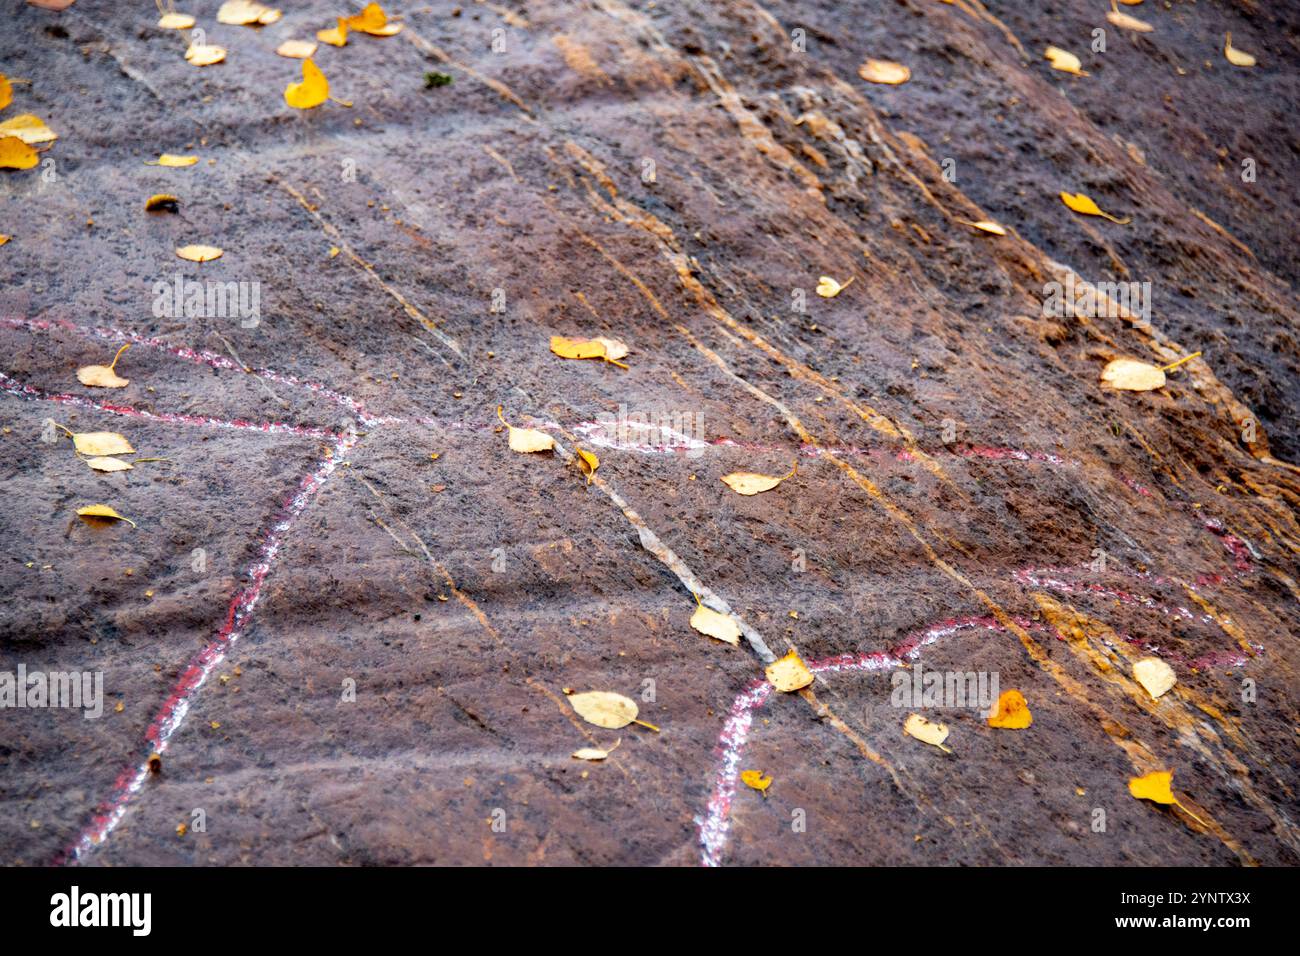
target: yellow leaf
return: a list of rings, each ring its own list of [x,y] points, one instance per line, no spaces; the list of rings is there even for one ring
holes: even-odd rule
[[[1227,33],[1225,40],[1224,54],[1226,59],[1235,66],[1248,68],[1256,65],[1257,61],[1255,57],[1248,53],[1237,49],[1232,46],[1230,33]]]
[[[836,280],[829,276],[821,276],[815,290],[818,295],[825,298],[833,298],[850,285],[854,281],[855,277],[850,277],[850,279],[842,285]]]
[[[770,490],[794,475],[797,470],[797,458],[791,471],[783,476],[770,476],[756,473],[742,472],[736,472],[725,475],[720,479],[734,491],[742,495],[751,496]]]
[[[11,240],[11,236],[3,234],[0,234],[0,246],[3,246]]]
[[[1121,220],[1101,210],[1089,196],[1081,193],[1073,194],[1061,191],[1060,196],[1065,205],[1073,211],[1081,214],[1099,216],[1121,225],[1126,224],[1132,220],[1127,217]]]
[[[337,21],[337,27],[319,30],[316,35],[318,40],[327,44],[337,47],[346,46],[348,29],[345,19],[340,17]]]
[[[987,721],[990,726],[1003,729],[1026,729],[1032,724],[1032,716],[1026,700],[1021,692],[1013,689],[1002,692],[999,697],[994,714],[988,717]]]
[[[93,387],[122,388],[129,384],[129,380],[118,376],[115,372],[116,364],[125,350],[129,347],[129,343],[119,348],[110,366],[94,365],[86,366],[78,369],[77,376],[82,384]],[[116,454],[116,452],[98,452],[98,454]]]
[[[628,368],[617,359],[626,356],[628,349],[626,345],[618,340],[601,337],[596,337],[591,339],[571,338],[560,336],[552,336],[550,340],[550,348],[553,353],[564,358],[577,359],[600,358],[610,362],[622,368]]]
[[[267,25],[280,19],[281,12],[252,0],[227,0],[219,9],[217,15],[218,22],[229,25]]]
[[[778,691],[785,692],[796,691],[811,684],[815,678],[795,650],[791,650],[787,655],[768,665],[764,671],[768,680]]]
[[[599,465],[599,459],[594,453],[575,447],[575,453],[579,461],[580,467],[588,479],[589,485]]]
[[[162,208],[167,208],[173,212],[179,203],[178,197],[170,194],[155,194],[146,199],[145,208],[148,211],[152,211]]]
[[[946,724],[936,722],[932,722],[914,712],[907,717],[903,726],[904,733],[914,738],[937,747],[947,753],[952,753],[944,744],[950,732]]]
[[[130,524],[133,528],[137,526],[134,521],[121,515],[111,507],[103,504],[88,505],[77,509],[77,514],[82,517],[93,518],[99,518],[124,521]]]
[[[95,470],[105,472],[114,472],[134,469],[132,464],[113,457],[95,457],[84,460],[88,466]]]
[[[223,250],[217,247],[202,245],[188,245],[176,249],[176,253],[180,258],[200,263],[217,259],[223,255]]]
[[[1153,365],[1132,359],[1120,358],[1111,361],[1102,371],[1101,382],[1120,390],[1146,391],[1163,387],[1166,383],[1165,371]]]
[[[185,54],[185,59],[193,65],[199,67],[217,64],[224,60],[227,52],[225,48],[210,44],[191,44]]]
[[[133,453],[134,449],[126,438],[119,433],[107,432],[91,432],[89,433],[72,433],[72,437],[76,451],[81,454],[94,457],[107,456],[113,456]]]
[[[600,691],[572,694],[567,698],[574,710],[589,723],[608,729],[619,729],[636,720],[639,709],[633,700],[617,693]]]
[[[1172,771],[1155,771],[1129,780],[1128,787],[1130,794],[1137,799],[1145,799],[1161,804],[1170,805],[1179,803],[1171,791]]]
[[[514,427],[504,420],[502,406],[497,406],[498,417],[508,429],[508,441],[510,449],[515,452],[526,453],[549,451],[554,448],[554,439],[547,434],[538,430]]]
[[[1107,20],[1114,25],[1121,28],[1145,33],[1154,31],[1154,27],[1144,21],[1132,16],[1116,11],[1110,11],[1106,16]]]
[[[157,24],[158,28],[164,29],[185,30],[194,27],[195,23],[195,17],[187,14],[173,12],[162,15]]]
[[[151,165],[175,168],[188,167],[197,164],[200,159],[196,156],[185,156],[165,153],[160,155],[158,161],[146,161],[145,165]]]
[[[283,42],[275,51],[278,55],[289,58],[303,59],[310,58],[316,51],[318,44],[312,41],[291,39]]]
[[[1159,698],[1176,684],[1177,679],[1174,671],[1170,665],[1160,658],[1154,657],[1139,659],[1133,666],[1133,677],[1154,698]]]
[[[741,773],[741,780],[748,786],[753,789],[764,793],[764,795],[773,782],[771,776],[765,776],[763,772],[759,770],[746,770]]]
[[[18,138],[28,145],[37,145],[57,140],[58,136],[43,121],[33,114],[21,114],[10,119],[0,123],[0,136],[10,136]]]
[[[957,220],[963,223],[979,230],[992,234],[1004,237],[1007,233],[1005,228],[997,222],[989,220],[984,220],[971,222],[963,220]]]
[[[361,13],[347,18],[347,26],[354,31],[364,32],[371,35],[384,37],[394,35],[401,30],[402,24],[389,24],[385,13],[380,5],[372,2],[367,5]]]
[[[600,761],[606,759],[621,743],[620,737],[613,745],[605,749],[593,747],[580,748],[571,754],[572,758],[591,761]]]
[[[700,604],[690,620],[690,625],[699,632],[732,645],[738,645],[741,633],[738,623],[731,615],[720,613]]]
[[[0,73],[0,110],[6,108],[12,101],[12,85],[8,78],[2,73]]]
[[[38,153],[19,138],[9,135],[0,136],[0,168],[29,169],[37,165],[38,161]]]
[[[289,84],[284,95],[286,103],[291,107],[299,109],[314,108],[329,99],[329,84],[324,75],[314,63],[312,59],[308,58],[302,61],[303,80],[299,83]]]
[[[860,77],[869,82],[888,85],[897,85],[907,82],[910,78],[910,69],[906,66],[892,61],[872,59],[867,59],[859,68],[858,72]]]
[[[1078,76],[1087,76],[1090,75],[1081,69],[1081,62],[1077,56],[1062,49],[1049,45],[1045,50],[1045,58],[1049,60],[1052,68]]]

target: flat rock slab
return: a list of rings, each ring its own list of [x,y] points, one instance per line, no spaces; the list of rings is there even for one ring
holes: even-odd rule
[[[297,112],[282,97],[302,68],[273,50],[334,23],[338,5],[299,3],[266,29],[198,23],[227,60],[197,69],[143,6],[82,0],[60,13],[18,5],[0,39],[0,69],[21,81],[0,120],[33,112],[59,133],[32,170],[0,170],[0,415],[0,672],[101,674],[102,715],[38,706],[0,711],[0,860],[9,864],[1295,864],[1300,858],[1294,811],[1300,474],[1295,219],[1300,170],[1284,108],[1298,100],[1294,10],[1196,5],[1125,7],[1156,28],[1140,35],[1106,24],[1101,4],[1071,0],[1049,16],[1011,3],[463,4],[401,10],[402,33],[317,50],[335,101]],[[904,694],[918,670],[1019,689],[1034,715],[1028,730],[990,728],[978,701],[915,701]],[[111,476],[90,470],[52,424],[125,434],[145,462]],[[612,690],[636,699],[645,725],[603,730],[576,716],[567,692]],[[1103,390],[1100,370],[1117,356],[1166,365],[1199,350],[1156,392]],[[550,336],[612,336],[630,345],[626,366],[552,355]],[[730,647],[690,628],[698,599],[743,621],[747,638]],[[764,683],[764,661],[796,649],[816,680],[792,695]],[[74,373],[127,345],[119,391],[82,387]],[[1132,678],[1135,661],[1153,655],[1172,665],[1178,684],[1156,701]],[[734,470],[791,476],[771,492],[741,497],[718,480]],[[1130,778],[1169,769],[1176,805],[1133,799]],[[513,425],[547,431],[555,452],[514,454],[496,409]],[[947,752],[902,734],[912,711],[949,725]],[[869,56],[907,64],[907,84],[871,85],[857,76]],[[1079,54],[1087,77],[1055,72],[1041,56],[1048,43]],[[1084,192],[1125,225],[1069,211],[1059,192]],[[105,502],[136,524],[81,521],[76,508]],[[1234,68],[1222,56],[1226,32],[1260,64]],[[201,266],[175,256],[188,243],[225,250]],[[162,152],[199,156],[189,169],[146,165]],[[1107,294],[1055,312],[1062,288]],[[177,195],[177,212],[145,212],[153,193]],[[582,762],[574,749],[618,745],[604,762]],[[833,299],[815,293],[824,274],[849,284]],[[765,794],[740,782],[746,769],[774,778]],[[594,479],[577,467],[575,448],[600,456]]]

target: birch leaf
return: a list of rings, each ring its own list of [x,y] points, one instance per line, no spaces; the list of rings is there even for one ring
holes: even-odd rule
[[[0,73],[0,110],[5,109],[12,101],[12,85],[9,79],[2,73]]]
[[[768,680],[779,692],[794,692],[813,683],[814,676],[795,650],[791,650],[789,653],[766,667],[765,674]]]
[[[37,152],[19,138],[11,135],[0,135],[0,168],[21,169],[30,169],[37,165],[39,158]]]
[[[77,509],[77,514],[85,518],[93,518],[125,521],[133,527],[137,527],[134,521],[121,515],[111,507],[103,504],[88,505]]]
[[[316,42],[303,40],[291,39],[282,42],[275,52],[280,56],[289,58],[304,59],[311,58],[319,46]]]
[[[639,709],[633,700],[617,693],[601,691],[591,691],[569,695],[568,700],[575,711],[589,723],[608,729],[619,729],[636,720]]]
[[[591,761],[598,761],[605,760],[621,743],[620,737],[613,745],[605,749],[594,747],[587,747],[578,749],[571,754],[572,758]]]
[[[1172,771],[1155,771],[1129,780],[1128,787],[1130,793],[1134,798],[1149,800],[1158,804],[1171,805],[1179,803],[1171,791]]]
[[[346,45],[348,29],[345,19],[341,17],[337,19],[337,27],[319,30],[316,35],[318,40],[332,46],[341,47]]]
[[[0,123],[0,136],[14,136],[29,145],[37,145],[57,140],[59,136],[38,117],[32,114],[20,114]]]
[[[1176,683],[1177,679],[1173,668],[1165,661],[1156,657],[1150,657],[1136,661],[1133,667],[1133,677],[1153,698],[1157,699],[1172,688]]]
[[[797,458],[790,472],[782,476],[772,476],[747,472],[733,472],[721,477],[723,482],[734,491],[742,495],[749,496],[755,495],[772,489],[795,474],[797,470]]]
[[[502,406],[497,406],[498,417],[508,429],[508,444],[512,451],[523,453],[529,453],[549,451],[554,448],[554,439],[546,433],[534,429],[518,428],[505,421]]]
[[[320,105],[329,99],[329,85],[325,76],[309,57],[302,61],[303,80],[299,83],[288,84],[284,94],[285,101],[291,107],[299,109],[309,109]]]
[[[849,286],[856,277],[852,277],[842,285],[832,277],[828,276],[820,276],[815,290],[818,295],[825,298],[834,298],[842,291]]]
[[[1020,691],[1012,689],[1000,693],[994,713],[988,717],[987,722],[992,727],[1004,729],[1026,729],[1032,724],[1032,716],[1026,700]]]
[[[575,447],[575,453],[578,459],[581,470],[587,477],[587,483],[590,484],[599,465],[599,459],[594,453]]]
[[[225,59],[227,51],[221,46],[209,44],[191,44],[186,51],[185,59],[193,65],[199,67],[217,64]]]
[[[910,69],[906,66],[892,61],[872,59],[868,58],[859,68],[858,73],[863,80],[873,83],[887,85],[897,85],[907,82],[910,78]]]
[[[1085,77],[1090,75],[1081,69],[1081,62],[1077,56],[1065,50],[1049,45],[1044,52],[1045,58],[1049,61],[1051,68],[1078,76]]]
[[[128,440],[122,434],[110,432],[92,432],[88,433],[71,433],[76,451],[83,455],[95,457],[129,454],[135,451]]]
[[[1256,58],[1251,54],[1233,47],[1231,41],[1231,34],[1227,33],[1225,40],[1225,44],[1224,53],[1225,57],[1232,65],[1245,68],[1254,67],[1257,62]]]
[[[146,211],[155,211],[161,209],[166,209],[170,211],[176,211],[179,201],[177,196],[170,194],[154,194],[147,199],[145,205]]]
[[[145,165],[159,166],[173,168],[189,167],[198,163],[199,159],[197,156],[187,156],[165,153],[160,155],[159,159],[155,161],[146,161]]]
[[[770,776],[765,776],[763,772],[759,770],[746,770],[741,772],[741,779],[745,785],[766,795],[766,792],[772,784],[773,780]]]
[[[1155,27],[1137,18],[1117,11],[1111,11],[1106,14],[1106,19],[1112,24],[1120,28],[1144,33],[1153,32]]]
[[[131,463],[112,457],[95,457],[86,459],[86,464],[93,469],[102,472],[115,472],[134,469]]]
[[[626,365],[617,360],[627,355],[628,348],[625,344],[617,340],[600,337],[588,339],[552,336],[550,340],[550,348],[553,353],[563,358],[578,359],[600,358],[626,369]],[[611,344],[614,348],[612,355],[610,348]]]
[[[700,604],[690,620],[690,625],[699,632],[734,646],[739,644],[741,633],[738,623],[731,615],[721,613]]]
[[[161,29],[182,30],[186,30],[194,27],[196,21],[192,15],[175,12],[163,14],[157,23],[157,27]]]
[[[1079,193],[1073,194],[1061,191],[1060,197],[1067,207],[1080,214],[1104,217],[1114,223],[1123,225],[1128,223],[1132,220],[1128,217],[1121,220],[1101,210],[1092,198],[1085,194]]]
[[[176,249],[177,256],[186,260],[200,263],[214,260],[223,256],[223,250],[217,247],[202,245],[188,245]]]
[[[386,14],[378,3],[371,2],[365,7],[361,13],[347,18],[347,25],[349,29],[381,37],[393,36],[402,29],[402,25],[388,22]]]
[[[1146,391],[1163,387],[1166,383],[1166,376],[1163,369],[1147,363],[1131,359],[1121,358],[1112,361],[1102,370],[1101,382],[1119,390]]]
[[[83,384],[91,387],[120,388],[129,385],[129,380],[119,376],[115,372],[116,365],[124,351],[129,347],[129,343],[122,346],[117,352],[110,366],[92,365],[79,368],[77,372],[78,380]],[[112,452],[104,453],[100,454],[116,454]]]
[[[994,221],[989,220],[973,221],[957,220],[976,229],[995,235],[1002,236],[1007,235],[1006,228]]]
[[[939,722],[932,722],[917,714],[913,713],[908,715],[903,726],[904,733],[916,739],[939,748],[948,754],[952,751],[943,745],[950,733],[948,726]]]

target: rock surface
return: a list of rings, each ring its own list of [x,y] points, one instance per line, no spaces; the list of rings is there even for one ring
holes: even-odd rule
[[[0,670],[103,672],[104,716],[34,708],[0,712],[0,858],[7,864],[694,864],[1297,864],[1295,755],[1300,459],[1295,210],[1300,196],[1295,5],[1150,3],[1122,8],[1156,27],[1140,35],[1107,25],[1103,3],[1067,0],[1048,13],[1017,2],[436,3],[402,10],[403,32],[316,52],[337,101],[295,112],[281,95],[301,67],[273,51],[350,11],[313,0],[262,30],[216,24],[216,0],[186,6],[227,61],[196,69],[144,5],[82,0],[60,14],[21,5],[0,34],[0,70],[24,80],[1,118],[35,112],[59,134],[35,170],[0,170],[2,351]],[[976,710],[897,707],[891,675],[903,667],[992,674],[1029,701],[1030,729],[993,730]],[[168,314],[154,284],[186,279],[257,284],[260,316]],[[1052,283],[1149,283],[1149,313],[1046,314]],[[47,419],[77,431],[118,430],[150,461],[111,476],[90,471]],[[613,690],[637,699],[645,726],[602,731],[573,714],[565,690]],[[1167,364],[1200,350],[1156,392],[1113,392],[1098,382],[1113,357]],[[611,336],[631,345],[626,368],[551,355],[550,335]],[[800,653],[818,677],[805,692],[780,695],[762,685],[764,650]],[[693,595],[743,621],[748,638],[733,648],[692,631]],[[86,389],[74,375],[127,343],[121,391]],[[1131,678],[1135,660],[1167,659],[1179,682],[1157,702]],[[556,453],[510,452],[496,408],[513,424],[549,431]],[[798,471],[773,491],[742,498],[718,480],[733,470],[782,474]],[[949,755],[901,733],[911,710],[950,725]],[[1133,799],[1129,778],[1172,769],[1176,806]],[[912,79],[899,87],[864,83],[856,69],[868,56],[905,63]],[[1086,78],[1053,71],[1040,53],[1050,43],[1079,54]],[[1059,192],[1084,192],[1126,225],[1070,212]],[[137,522],[90,526],[74,510],[98,501]],[[223,257],[197,266],[173,254],[190,242],[222,247]],[[629,434],[619,414],[660,416],[673,430]],[[1225,33],[1260,64],[1237,69],[1222,58]],[[165,151],[201,157],[187,170],[144,165]],[[618,741],[607,761],[578,762],[571,751]],[[815,295],[819,275],[854,281],[834,299]],[[601,457],[590,482],[571,459],[579,445]],[[765,796],[736,780],[748,768],[775,778]],[[179,212],[144,212],[148,195],[178,195]],[[1004,238],[970,228],[982,219],[1006,226]]]

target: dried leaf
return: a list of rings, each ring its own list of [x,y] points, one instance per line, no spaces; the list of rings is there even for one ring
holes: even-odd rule
[[[137,526],[134,521],[121,515],[111,507],[103,504],[95,504],[78,508],[76,513],[80,516],[87,518],[98,518],[124,521],[130,524],[133,528]]]
[[[318,106],[329,99],[329,84],[324,75],[314,63],[312,59],[308,58],[302,61],[303,80],[299,83],[288,84],[284,95],[286,103],[291,107],[299,109],[309,109]]]
[[[289,58],[304,59],[312,57],[318,47],[317,42],[302,40],[290,39],[283,42],[275,51],[278,55]]]
[[[170,194],[155,194],[146,199],[145,208],[148,211],[154,211],[160,209],[165,209],[169,211],[176,211],[179,203],[178,197]]]
[[[38,153],[20,139],[11,135],[0,136],[0,168],[21,169],[29,169],[36,166],[39,160]]]
[[[116,365],[124,351],[129,347],[129,343],[119,348],[110,366],[94,365],[86,366],[78,369],[77,376],[82,384],[93,387],[116,388],[121,388],[129,385],[129,380],[118,376],[115,372]],[[116,454],[116,452],[99,452],[99,454]]]
[[[2,73],[0,73],[0,110],[6,108],[12,101],[13,92],[10,80]]]
[[[1127,217],[1121,220],[1101,210],[1091,198],[1085,194],[1079,193],[1073,194],[1061,191],[1060,197],[1067,207],[1080,214],[1099,216],[1121,225],[1128,224],[1132,220]]]
[[[571,757],[576,759],[592,761],[600,761],[606,759],[621,743],[620,737],[613,745],[605,749],[590,747],[581,748],[572,753]]]
[[[194,27],[196,21],[192,15],[175,12],[163,14],[157,23],[157,27],[162,29],[185,30]]]
[[[795,650],[791,650],[787,655],[768,665],[764,671],[768,680],[779,692],[794,692],[813,683],[814,676]]]
[[[908,715],[903,726],[904,733],[914,738],[937,747],[947,753],[952,753],[944,744],[950,732],[948,726],[939,722],[932,722],[917,714],[913,713]]]
[[[1121,358],[1110,361],[1102,371],[1101,382],[1119,390],[1146,391],[1163,387],[1166,383],[1166,376],[1163,369],[1147,363],[1131,359]]]
[[[387,16],[380,5],[372,2],[365,7],[361,13],[347,18],[346,22],[349,29],[375,36],[385,37],[394,35],[402,30],[402,24],[388,24]]]
[[[199,263],[215,260],[223,255],[223,250],[217,247],[202,245],[188,245],[176,249],[176,253],[180,258]]]
[[[197,156],[189,156],[163,153],[157,161],[145,161],[145,165],[160,166],[174,168],[189,167],[198,163],[199,159]]]
[[[721,613],[700,604],[690,620],[690,625],[699,632],[734,646],[739,644],[741,633],[739,625],[731,615]]]
[[[552,336],[550,340],[550,348],[553,353],[563,358],[577,359],[600,358],[626,369],[626,365],[617,360],[627,355],[628,349],[625,344],[617,340],[600,337],[590,339],[572,338],[560,336]],[[613,354],[610,353],[613,345]]]
[[[185,54],[185,59],[193,65],[199,67],[217,64],[224,60],[227,52],[225,48],[211,44],[191,44]]]
[[[1128,787],[1130,794],[1137,799],[1144,799],[1165,805],[1173,805],[1178,803],[1171,791],[1172,771],[1155,771],[1129,780]]]
[[[906,66],[892,61],[872,59],[867,59],[859,68],[858,73],[861,78],[872,83],[888,85],[897,85],[907,82],[910,78],[910,69]]]
[[[1137,18],[1117,11],[1111,11],[1106,14],[1106,18],[1109,22],[1117,27],[1143,33],[1153,32],[1154,27],[1148,23]]]
[[[755,495],[772,489],[795,474],[797,470],[797,458],[791,471],[784,476],[770,476],[756,473],[744,472],[735,472],[722,476],[720,480],[737,493],[748,496]]]
[[[105,472],[114,472],[134,469],[132,464],[113,457],[95,457],[84,460],[88,466],[95,470]]]
[[[608,729],[619,729],[636,720],[639,709],[633,700],[617,693],[600,691],[572,694],[567,698],[574,710],[589,723]]]
[[[825,298],[833,298],[850,285],[856,277],[850,277],[849,280],[842,285],[836,280],[829,276],[820,276],[818,284],[815,290],[818,295]]]
[[[281,11],[266,6],[254,0],[227,0],[219,9],[217,15],[218,22],[229,25],[267,25],[280,19]]]
[[[1032,716],[1026,700],[1020,691],[1012,689],[1001,692],[994,713],[988,717],[987,722],[992,727],[1004,729],[1026,729],[1032,724]]]
[[[1172,688],[1177,682],[1176,674],[1171,666],[1162,659],[1155,657],[1149,657],[1138,660],[1133,667],[1133,677],[1152,697],[1157,699]]]
[[[515,452],[526,453],[549,451],[554,448],[554,439],[547,434],[538,430],[514,427],[504,420],[502,406],[497,407],[498,416],[508,430],[508,441],[510,449]]]
[[[344,18],[338,17],[336,27],[319,30],[316,35],[319,41],[337,47],[344,47],[347,42],[348,27]]]
[[[38,117],[32,114],[21,114],[0,123],[0,136],[14,136],[29,145],[38,145],[57,140],[59,136]]]
[[[1081,62],[1077,56],[1062,49],[1049,45],[1045,50],[1045,58],[1049,60],[1051,68],[1078,76],[1085,77],[1090,75],[1081,69]]]
[[[994,221],[988,220],[972,221],[959,220],[960,222],[982,231],[999,236],[1003,236],[1007,235],[1006,228]]]
[[[748,786],[753,789],[761,792],[765,795],[774,780],[769,776],[765,776],[763,772],[759,770],[746,770],[741,773],[741,780]]]
[[[1231,41],[1231,34],[1227,33],[1225,40],[1224,57],[1233,65],[1246,68],[1253,67],[1257,64],[1256,58],[1251,54],[1233,47]]]
[[[130,454],[135,451],[128,440],[122,434],[110,432],[92,432],[88,433],[70,433],[76,450],[80,454],[94,457]]]
[[[599,465],[599,459],[594,453],[575,447],[575,453],[578,459],[580,468],[587,477],[589,485]]]
[[[10,235],[0,234],[0,246],[7,244],[12,238]]]

